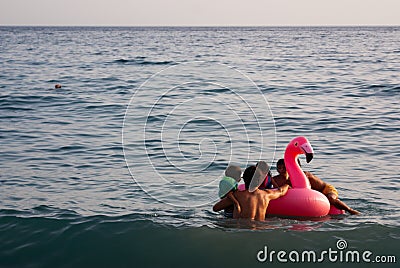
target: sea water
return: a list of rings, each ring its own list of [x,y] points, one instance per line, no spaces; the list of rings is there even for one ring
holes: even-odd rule
[[[229,28],[141,27],[132,28],[94,27],[0,27],[0,267],[91,267],[207,267],[287,265],[297,261],[303,266],[351,266],[358,263],[342,257],[349,251],[372,252],[370,264],[361,259],[358,265],[395,266],[392,259],[383,265],[375,257],[395,256],[399,262],[399,255],[400,119],[400,27],[279,27]],[[306,136],[315,150],[314,160],[308,164],[301,158],[304,170],[310,171],[338,189],[340,199],[361,212],[360,216],[340,216],[317,219],[268,218],[265,222],[237,221],[212,211],[212,206],[218,199],[218,180],[228,164],[237,164],[243,169],[261,159],[267,161],[275,175],[275,162],[283,156],[286,144],[295,136]],[[314,251],[320,257],[323,251],[337,251],[330,260],[328,254],[319,261],[303,261],[290,251]],[[262,259],[272,251],[285,251],[281,258]]]

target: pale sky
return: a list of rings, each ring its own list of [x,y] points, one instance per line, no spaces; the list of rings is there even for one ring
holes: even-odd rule
[[[400,0],[258,0],[108,0],[0,0],[0,25],[51,25],[96,26],[225,26],[248,26],[331,25],[393,25],[400,26]]]

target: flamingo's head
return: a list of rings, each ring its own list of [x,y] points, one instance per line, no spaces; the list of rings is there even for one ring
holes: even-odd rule
[[[306,162],[309,163],[313,158],[313,149],[307,138],[303,137],[304,136],[300,136],[295,138],[288,144],[287,149],[288,149],[293,153],[297,155],[300,154],[305,154],[306,156]]]

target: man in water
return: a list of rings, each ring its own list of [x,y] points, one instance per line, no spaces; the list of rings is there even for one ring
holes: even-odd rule
[[[334,206],[339,209],[344,210],[348,212],[353,215],[358,215],[361,213],[360,212],[351,208],[338,198],[338,192],[334,186],[323,181],[318,177],[307,171],[304,171],[304,172],[310,183],[311,187],[311,189],[318,191],[324,194],[328,199],[330,204]]]
[[[312,189],[320,192],[324,194],[328,199],[330,204],[334,206],[339,209],[344,210],[348,212],[353,215],[358,215],[361,213],[351,208],[338,198],[338,192],[334,186],[325,182],[321,179],[310,172],[304,170],[304,172],[310,183]],[[273,184],[274,182],[278,185],[275,186],[279,186],[285,183],[286,179],[289,180],[289,177],[287,173],[283,159],[279,159],[277,163],[277,169],[280,175],[273,177]],[[298,158],[298,163],[300,167],[302,166]]]
[[[275,190],[262,190],[258,189],[258,185],[255,188],[254,181],[261,181],[256,185],[262,183],[266,177],[267,171],[265,171],[266,163],[262,161],[260,161],[257,167],[251,166],[246,169],[243,174],[243,179],[245,183],[246,191],[234,191],[234,195],[241,205],[241,213],[238,213],[236,206],[233,213],[233,218],[245,218],[255,220],[264,220],[265,218],[267,208],[270,200],[276,199],[286,194],[289,186],[285,185]],[[216,212],[226,208],[233,204],[232,199],[224,198],[213,206],[213,210]]]

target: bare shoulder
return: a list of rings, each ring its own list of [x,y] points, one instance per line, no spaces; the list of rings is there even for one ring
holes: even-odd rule
[[[311,172],[307,171],[304,171],[304,172],[307,177],[314,176]]]
[[[304,172],[306,176],[309,180],[311,179],[317,181],[321,181],[322,183],[322,180],[320,178],[308,171],[304,171]]]
[[[311,188],[315,190],[322,191],[326,184],[324,181],[310,172],[306,171],[305,173],[311,185]]]
[[[234,196],[236,197],[239,202],[246,202],[247,199],[248,201],[248,199],[253,197],[254,195],[254,193],[251,193],[246,190],[247,191],[236,191],[234,192]]]

